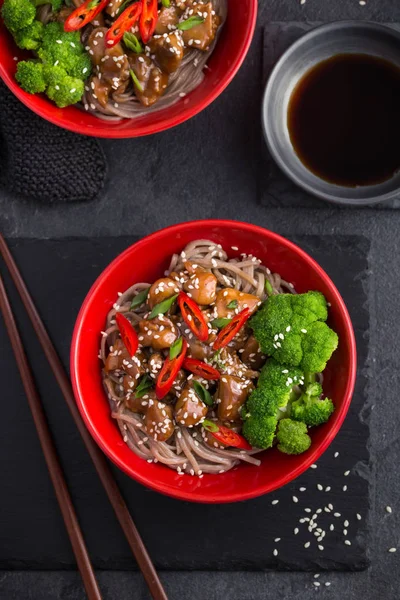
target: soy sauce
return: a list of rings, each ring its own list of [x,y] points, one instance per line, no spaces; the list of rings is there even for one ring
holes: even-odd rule
[[[299,158],[308,169],[321,178],[335,184],[351,187],[377,184],[390,178],[400,167],[400,71],[395,65],[381,58],[360,54],[340,54],[317,64],[299,81],[290,98],[288,110],[288,126],[291,142]]]

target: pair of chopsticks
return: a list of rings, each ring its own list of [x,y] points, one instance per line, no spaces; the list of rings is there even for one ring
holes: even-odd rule
[[[70,381],[30,295],[19,270],[2,235],[0,233],[0,253],[8,269],[24,305],[40,343],[91,458],[135,558],[142,572],[154,600],[168,600],[153,564],[105,458],[86,428],[76,405]],[[35,385],[33,377],[2,278],[0,277],[0,307],[15,356],[43,452],[64,521],[89,600],[103,600],[101,595],[83,536],[51,434],[40,398]]]

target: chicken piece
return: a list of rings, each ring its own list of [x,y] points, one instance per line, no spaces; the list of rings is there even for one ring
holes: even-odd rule
[[[126,375],[123,379],[123,387],[125,394],[125,396],[129,396],[133,394],[138,384],[138,378],[133,377],[130,375]]]
[[[247,308],[249,309],[252,314],[261,303],[260,297],[250,294],[244,293],[232,288],[226,288],[219,291],[216,298],[216,307],[218,318],[231,318],[236,314]]]
[[[135,84],[134,87],[135,95],[143,106],[149,107],[154,104],[164,93],[168,84],[168,75],[162,72],[160,68],[153,62],[153,60],[144,54],[129,53],[129,60],[130,66],[137,78],[142,89],[141,91]]]
[[[92,76],[89,81],[89,85],[92,90],[92,94],[98,101],[103,108],[107,106],[111,89],[110,83],[100,79],[96,76]]]
[[[101,80],[110,86],[110,92],[113,91],[120,93],[124,92],[130,80],[128,60],[124,52],[122,47],[119,43],[111,48],[106,48],[105,43],[105,36],[107,32],[107,28],[103,27],[96,27],[90,34],[87,44],[92,63],[101,75]]]
[[[147,409],[145,415],[145,426],[147,434],[156,441],[163,442],[169,439],[174,432],[173,410],[172,406],[168,405],[164,402],[151,398],[149,400]]]
[[[178,400],[175,405],[175,419],[178,424],[188,427],[192,427],[202,422],[205,418],[209,409],[204,402],[198,397],[190,383],[187,384],[183,390]]]
[[[110,0],[107,6],[106,7],[104,12],[111,17],[116,18],[119,10],[124,1],[125,0]]]
[[[139,342],[144,346],[150,346],[156,350],[162,350],[170,347],[176,340],[179,334],[179,330],[169,318],[163,315],[159,315],[152,320],[143,319],[138,323],[139,331]]]
[[[251,381],[234,376],[228,375],[223,375],[219,381],[218,389],[216,395],[216,401],[218,405],[218,418],[224,421],[237,422],[241,422],[240,409],[245,403],[249,394],[254,388]]]
[[[155,30],[156,35],[167,33],[174,29],[179,20],[179,17],[177,7],[173,5],[168,6],[170,7],[162,7],[158,15],[158,19]]]
[[[253,335],[249,336],[244,345],[242,351],[239,351],[241,360],[243,363],[251,369],[258,370],[262,367],[266,360],[266,356],[262,353],[259,345],[255,337]]]
[[[190,17],[198,16],[203,19],[203,22],[187,30],[182,32],[182,38],[185,45],[186,46],[198,49],[206,52],[214,39],[221,21],[219,16],[215,14],[212,3],[193,2],[190,7],[186,10],[181,20],[185,20]]]
[[[180,289],[174,280],[168,277],[163,277],[165,278],[158,279],[150,288],[148,296],[148,303],[150,308],[153,308],[154,306],[176,294],[179,293]]]
[[[105,362],[104,370],[107,373],[117,370],[123,370],[133,378],[138,380],[145,372],[146,357],[139,349],[133,358],[130,356],[121,338],[117,338],[109,353]]]
[[[217,295],[216,291],[217,285],[217,278],[210,272],[205,271],[203,272],[198,271],[197,273],[193,274],[183,286],[183,288],[197,304],[205,306],[205,305],[209,305],[215,302]]]
[[[232,375],[242,378],[250,379],[254,379],[259,376],[259,372],[248,368],[240,359],[236,352],[231,350],[229,347],[222,348],[219,353],[219,369],[223,374]]]
[[[176,31],[171,33],[166,33],[160,36],[154,36],[148,44],[152,56],[163,72],[170,74],[176,71],[179,67],[182,61],[184,53],[184,45],[182,39],[182,35],[180,31]]]
[[[157,352],[153,354],[149,358],[148,362],[150,371],[149,374],[153,379],[156,379],[162,367],[164,360],[164,359],[161,353]]]

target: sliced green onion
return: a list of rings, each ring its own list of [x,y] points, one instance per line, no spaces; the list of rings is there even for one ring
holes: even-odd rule
[[[148,319],[152,319],[159,315],[160,314],[164,314],[170,309],[172,305],[175,301],[178,295],[179,294],[176,294],[171,297],[154,306],[148,318]]]
[[[219,368],[224,369],[225,365],[223,361],[220,360],[220,354],[221,350],[219,350],[215,352],[212,357],[212,362],[216,362],[215,363]]]
[[[213,405],[213,401],[211,396],[207,389],[199,382],[195,380],[193,382],[193,387],[195,392],[199,397],[206,405],[211,406]]]
[[[148,288],[143,290],[139,293],[133,298],[130,306],[130,310],[132,310],[142,305],[147,299],[150,288],[151,287]]]
[[[202,423],[202,425],[207,431],[216,433],[215,432],[219,431],[219,427],[218,426],[215,422],[205,419]]]
[[[232,319],[226,318],[217,318],[210,322],[213,327],[219,328],[222,328],[231,322]]]
[[[167,8],[170,7],[170,0],[161,0],[162,5]]]
[[[169,354],[169,356],[171,360],[173,359],[179,355],[181,351],[183,342],[183,337],[179,337],[170,347]]]
[[[126,32],[123,37],[123,41],[126,47],[134,52],[140,54],[143,50],[143,48],[137,37],[137,36],[132,33],[128,32]]]
[[[116,13],[116,17],[118,17],[132,2],[132,0],[124,0],[124,1],[121,5]]]
[[[203,18],[199,16],[193,16],[191,17],[190,17],[186,20],[178,24],[177,27],[179,30],[186,31],[204,22],[204,18]]]
[[[230,309],[234,309],[238,307],[238,302],[237,300],[233,300],[227,304],[227,308]]]
[[[269,280],[266,280],[265,283],[265,289],[267,293],[269,296],[273,295],[273,289],[272,285]]]
[[[140,92],[142,92],[144,91],[142,86],[136,75],[132,69],[131,68],[130,73],[131,77],[134,83],[134,84]]]
[[[153,382],[151,378],[146,374],[147,375],[144,375],[139,383],[138,387],[136,388],[135,395],[138,399],[142,397],[149,391],[153,384]]]
[[[92,1],[88,4],[87,9],[91,10],[92,9],[98,6],[100,2],[100,0],[90,0]]]

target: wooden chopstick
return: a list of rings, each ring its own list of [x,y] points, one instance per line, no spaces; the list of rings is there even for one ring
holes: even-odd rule
[[[21,377],[46,462],[65,524],[82,578],[87,595],[90,600],[102,600],[102,596],[98,586],[75,510],[69,492],[62,469],[46,418],[41,401],[35,385],[31,371],[3,282],[0,275],[0,307],[15,356]]]
[[[142,572],[151,594],[154,600],[168,600],[167,596],[153,564],[129,511],[112,473],[103,454],[94,441],[86,428],[76,405],[70,381],[25,284],[21,274],[2,235],[0,233],[0,252],[7,266],[14,283],[19,293],[37,336],[81,436],[90,455],[130,547]]]

